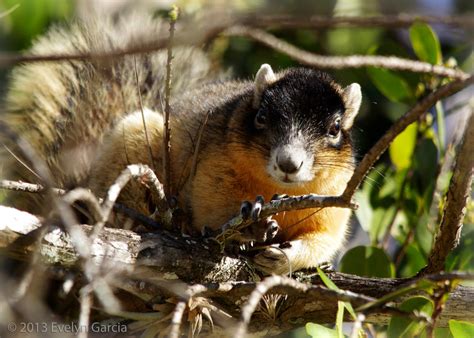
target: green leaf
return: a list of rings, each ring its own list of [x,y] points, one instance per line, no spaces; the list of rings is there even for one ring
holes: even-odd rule
[[[453,320],[449,320],[449,328],[454,338],[470,338],[474,337],[474,324],[469,322]]]
[[[405,317],[397,316],[393,316],[388,326],[387,335],[388,338],[411,337],[418,336],[426,325],[425,323]],[[423,313],[427,316],[431,316],[434,306],[433,302],[428,298],[421,296],[415,296],[404,301],[400,306],[400,310],[409,313],[415,311]]]
[[[438,172],[438,150],[432,138],[423,138],[417,147],[414,154],[416,181],[417,185],[416,186],[420,194],[423,195],[429,187],[433,188]],[[431,203],[431,198],[427,199],[425,198],[428,210]],[[430,191],[428,195],[432,196],[432,191]]]
[[[447,327],[436,327],[434,331],[434,337],[437,338],[454,338]]]
[[[436,34],[429,25],[424,23],[418,22],[413,24],[410,28],[410,39],[415,53],[420,60],[434,64],[441,64],[442,60],[440,44],[439,40]]]
[[[340,270],[341,272],[370,277],[395,277],[395,269],[393,264],[385,252],[385,251],[379,248],[371,246],[358,246],[348,251],[343,257],[340,263]]]
[[[430,230],[428,225],[429,217],[428,212],[424,212],[418,215],[418,222],[415,227],[415,242],[417,243],[421,253],[424,257],[428,257],[429,253],[431,252],[431,248],[433,240],[433,234]]]
[[[407,246],[406,251],[405,257],[402,262],[400,270],[400,277],[411,277],[415,275],[425,266],[427,262],[425,257],[420,250],[417,243],[412,243]]]
[[[315,338],[339,338],[338,335],[337,331],[333,329],[330,329],[322,325],[314,323],[307,323],[305,326],[307,334]]]
[[[438,285],[434,282],[429,280],[421,279],[414,283],[396,290],[385,295],[375,300],[362,305],[357,308],[357,311],[366,311],[373,308],[378,307],[396,299],[398,299],[402,296],[412,293],[416,290],[417,292],[422,290],[426,292],[431,295],[433,293],[433,289]]]
[[[460,243],[455,250],[450,253],[447,260],[445,270],[447,271],[458,270],[470,272],[474,271],[474,253],[471,251],[474,246],[474,231],[470,230],[464,230],[469,224],[467,223],[464,227]]]
[[[339,291],[340,290],[329,278],[324,272],[321,268],[317,267],[317,270],[320,277],[325,286],[331,290]]]
[[[401,133],[397,136],[391,144],[389,148],[389,152],[390,158],[392,162],[396,167],[398,171],[402,170],[407,169],[411,166],[412,158],[416,143],[417,129],[418,127],[416,122],[411,124]]]
[[[384,165],[379,165],[371,171],[362,187],[356,194],[356,199],[359,203],[359,207],[355,212],[358,219],[362,227],[369,235],[371,243],[375,245],[382,239],[388,226],[395,217],[398,217],[396,201],[400,193],[402,183],[407,171],[402,171],[396,172],[393,168],[388,168]]]
[[[399,75],[389,70],[384,69],[380,68],[370,67],[368,69],[368,74],[374,84],[381,93],[385,96],[392,101],[397,102],[404,102],[408,101],[413,98],[413,93],[408,83]]]
[[[338,301],[338,309],[336,319],[336,329],[338,334],[338,338],[342,338],[344,337],[343,333],[343,329],[344,309],[344,302],[340,301]]]
[[[317,267],[317,270],[320,277],[325,286],[331,290],[337,291],[341,291],[340,290],[329,278],[324,272],[321,268]],[[350,302],[344,302],[344,304],[346,308],[353,318],[356,319],[357,317],[353,308]]]

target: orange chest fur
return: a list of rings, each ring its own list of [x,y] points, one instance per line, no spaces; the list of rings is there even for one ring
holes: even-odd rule
[[[206,226],[216,229],[238,213],[242,201],[254,202],[257,195],[262,195],[267,203],[274,194],[301,195],[313,193],[325,195],[332,195],[340,193],[344,189],[346,181],[336,182],[333,177],[317,176],[313,181],[297,186],[282,186],[273,181],[263,169],[266,164],[263,159],[250,158],[237,160],[229,158],[229,154],[221,151],[218,156],[208,156],[201,161],[192,184],[192,197],[190,202],[193,214],[193,222],[195,227],[200,228]],[[309,209],[286,212],[275,215],[274,219],[278,222],[281,229],[279,240],[291,240],[312,233],[336,234],[345,228],[350,214],[349,210],[334,208],[326,208],[324,209]]]
[[[341,227],[346,227],[347,221],[349,214],[348,210],[336,208],[315,208],[311,209],[296,210],[280,213],[272,217],[278,222],[280,229],[280,234],[278,240],[291,240],[309,233],[323,233],[339,232]],[[270,184],[263,184],[257,180],[246,178],[238,178],[237,186],[241,187],[240,196],[242,200],[246,200],[253,201],[257,195],[262,195],[267,203],[274,194],[302,195],[312,193],[321,193],[322,187],[316,182],[309,182],[308,184],[296,187],[286,187],[284,188],[276,187]]]

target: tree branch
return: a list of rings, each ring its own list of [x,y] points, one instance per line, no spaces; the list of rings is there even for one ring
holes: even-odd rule
[[[121,266],[125,272],[120,276],[114,278],[116,286],[150,301],[163,292],[168,292],[167,283],[176,283],[177,278],[189,283],[201,283],[191,287],[188,293],[190,297],[197,295],[211,299],[228,313],[235,317],[240,317],[242,300],[246,300],[259,284],[254,282],[255,275],[244,259],[224,256],[220,253],[219,246],[210,240],[189,238],[173,235],[167,232],[138,234],[128,230],[104,228],[91,246],[91,257],[95,263],[113,267],[117,271]],[[263,321],[261,311],[255,312],[248,328],[252,332],[269,329],[273,332],[279,332],[300,326],[304,322],[308,321],[325,323],[334,321],[338,300],[349,301],[355,306],[361,306],[402,288],[408,284],[412,285],[413,279],[388,279],[359,277],[338,273],[330,273],[329,276],[342,291],[330,290],[323,286],[318,276],[300,273],[296,274],[306,283],[289,282],[290,279],[281,277],[265,289],[272,294],[282,295],[274,323]],[[64,232],[56,229],[46,235],[39,252],[49,263],[66,267],[73,266],[78,259],[70,240]],[[18,259],[26,259],[31,253],[32,248],[24,248],[15,247],[15,239],[24,236],[32,227],[22,229],[17,222],[13,228],[8,226],[8,218],[20,211],[10,208],[0,207],[1,220],[5,222],[0,224],[0,247],[8,254]],[[445,326],[448,319],[474,320],[474,288],[458,287],[453,292],[440,318],[439,325]],[[389,316],[397,309],[384,304],[380,306],[372,306],[367,312],[367,322],[382,324],[387,323]],[[429,276],[431,281],[455,280],[473,277],[460,274],[441,275]],[[91,226],[80,226],[89,235],[92,230]],[[229,280],[239,280],[239,282],[229,282]],[[288,282],[280,283],[281,278]],[[398,302],[404,299],[391,299]]]
[[[438,230],[434,244],[429,257],[428,264],[420,273],[422,275],[435,273],[443,270],[447,256],[459,243],[466,207],[467,200],[470,195],[474,163],[474,115],[471,111],[464,135],[463,139],[460,144],[456,158],[456,162],[446,198],[442,220]]]
[[[154,52],[166,48],[169,43],[169,38],[155,38],[157,39],[144,43],[139,41],[135,44],[123,49],[107,50],[92,52],[71,53],[65,54],[58,53],[52,54],[28,54],[10,53],[6,52],[0,53],[0,68],[10,67],[20,63],[33,62],[54,62],[70,60],[83,61],[108,61],[113,58],[118,58],[130,55],[143,54]],[[216,37],[222,31],[230,25],[226,22],[214,23],[210,24],[208,23],[198,22],[193,25],[194,29],[183,29],[181,33],[175,35],[173,41],[173,45],[201,46],[204,42],[209,41]]]
[[[434,65],[424,62],[392,56],[373,56],[363,55],[341,56],[326,56],[314,54],[298,48],[262,30],[241,26],[233,26],[223,33],[228,36],[241,36],[250,38],[286,55],[301,63],[312,67],[337,69],[369,67],[379,67],[387,69],[408,71],[412,72],[433,74],[438,76],[449,77],[456,79],[467,79],[469,75],[460,70],[444,67],[445,66]]]
[[[357,209],[358,205],[350,200],[346,200],[339,196],[327,196],[312,194],[296,196],[291,196],[271,201],[263,205],[260,213],[259,218],[263,219],[267,217],[281,212],[288,211],[312,208],[335,207]],[[223,232],[216,237],[219,243],[223,243],[227,240],[231,238],[233,233],[242,229],[254,222],[251,218],[245,220],[240,213],[221,226],[222,231]]]
[[[344,16],[332,17],[315,15],[307,17],[294,16],[290,15],[257,15],[244,18],[241,23],[248,26],[267,29],[271,28],[286,29],[319,29],[339,27],[371,27],[394,28],[406,28],[417,22],[424,22],[430,24],[439,24],[469,28],[474,27],[474,19],[472,15],[452,16],[429,16],[419,15],[401,14],[399,15],[385,15],[362,17],[356,17]]]
[[[399,134],[409,125],[415,121],[438,101],[451,95],[474,83],[474,76],[471,76],[466,79],[454,81],[443,86],[416,103],[413,107],[394,123],[390,128],[375,144],[366,154],[362,160],[357,166],[353,175],[348,183],[343,195],[348,201],[352,196],[368,172],[394,139]]]
[[[0,189],[4,189],[24,192],[37,193],[46,193],[45,189],[42,185],[38,184],[34,184],[25,182],[8,180],[3,179],[1,180],[0,181]],[[53,188],[54,193],[58,195],[63,195],[67,192],[63,189]]]

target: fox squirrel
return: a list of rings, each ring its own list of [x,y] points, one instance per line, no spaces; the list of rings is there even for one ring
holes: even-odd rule
[[[354,164],[350,131],[361,102],[361,87],[356,83],[343,88],[322,72],[307,68],[292,68],[275,74],[269,65],[262,65],[253,81],[223,81],[220,72],[214,70],[202,51],[189,47],[174,48],[174,79],[171,106],[171,185],[180,207],[191,215],[194,228],[201,229],[205,226],[215,230],[237,213],[243,201],[254,200],[258,194],[268,201],[275,194],[298,195],[312,193],[324,195],[341,194],[353,172]],[[34,145],[55,175],[59,187],[89,186],[100,198],[127,164],[144,163],[155,169],[158,177],[162,182],[163,150],[163,117],[162,113],[165,60],[163,51],[139,56],[127,56],[108,63],[75,61],[27,64],[14,69],[2,119]],[[338,208],[325,208],[320,210],[301,210],[282,213],[273,218],[279,224],[276,236],[253,259],[257,267],[267,273],[281,273],[317,265],[330,259],[344,243],[350,210]],[[98,21],[73,24],[69,29],[55,28],[33,45],[32,53],[82,52],[119,49],[137,42],[138,38],[164,33],[161,21],[141,17],[116,21],[102,18]],[[146,214],[152,212],[148,192],[139,182],[132,182],[120,193],[119,202]],[[3,154],[8,163],[4,169],[6,178],[35,181],[35,177],[9,154]],[[19,198],[15,196],[10,198],[18,208],[37,211],[38,200],[32,201],[29,195]],[[138,91],[142,94],[143,109],[153,160],[149,155],[139,102]],[[193,171],[193,157],[196,150],[197,162]],[[281,242],[290,242],[283,249],[277,246]],[[201,130],[200,141],[197,147],[197,137]],[[134,72],[136,68],[138,75],[138,86]]]

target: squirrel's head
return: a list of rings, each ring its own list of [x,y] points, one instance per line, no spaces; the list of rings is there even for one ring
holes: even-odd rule
[[[257,74],[254,83],[252,109],[245,119],[247,134],[251,139],[247,144],[255,145],[254,150],[262,153],[266,161],[266,174],[272,177],[278,184],[289,185],[296,185],[313,180],[317,172],[329,171],[352,170],[353,163],[350,130],[361,103],[361,90],[358,84],[354,83],[345,88],[340,87],[325,73],[307,68],[296,68],[275,74],[269,65],[263,64]]]

